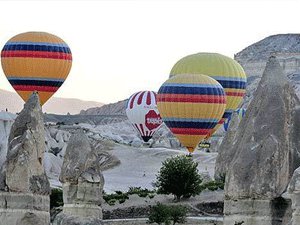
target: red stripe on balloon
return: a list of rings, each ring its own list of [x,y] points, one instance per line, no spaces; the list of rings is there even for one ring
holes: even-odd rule
[[[142,124],[139,124],[141,131],[143,136],[145,136],[144,129]]]
[[[239,96],[243,97],[245,94],[246,93],[240,92],[226,92],[226,95],[229,96]]]
[[[146,104],[149,105],[151,104],[151,93],[149,90],[147,93]]]
[[[137,92],[135,95],[134,93],[134,95],[130,100],[130,109],[132,109],[134,104],[134,101],[135,99],[138,94]]]
[[[13,85],[13,88],[17,91],[37,91],[50,92],[54,92],[58,90],[60,88],[58,87],[43,86],[31,85]]]
[[[72,60],[72,55],[67,53],[57,52],[39,51],[31,51],[21,50],[17,50],[15,51],[2,51],[1,53],[1,57],[19,57],[40,58],[44,58],[57,59]]]
[[[169,129],[173,132],[172,133],[177,134],[181,134],[185,135],[183,134],[192,135],[207,135],[211,129],[204,129],[188,128],[171,128]]]
[[[139,133],[141,133],[141,131],[136,123],[135,125],[134,123],[134,125]]]
[[[225,122],[225,118],[221,118],[223,119],[219,120],[218,124],[223,124]]]
[[[143,96],[144,96],[144,92],[140,92],[140,95],[138,99],[137,103],[139,106],[142,102]]]
[[[199,95],[181,94],[158,94],[157,101],[160,102],[185,102],[204,103],[214,103],[225,104],[226,102],[225,96],[223,95]]]

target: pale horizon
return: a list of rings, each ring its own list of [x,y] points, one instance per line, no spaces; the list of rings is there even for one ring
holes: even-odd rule
[[[286,1],[282,0],[273,1],[267,0],[258,1],[242,0],[212,0],[186,1],[182,0],[172,1],[72,1],[0,1],[0,6],[3,10],[0,15],[0,43],[1,49],[10,38],[20,33],[31,31],[42,31],[51,33],[60,37],[70,46],[73,56],[73,64],[71,72],[63,85],[53,97],[73,98],[104,103],[113,103],[127,98],[135,92],[143,90],[157,91],[163,82],[167,79],[172,66],[181,58],[187,55],[199,52],[217,52],[233,58],[234,54],[242,50],[248,46],[270,35],[290,33],[299,33],[298,16],[299,2],[291,0]],[[0,89],[14,92],[1,69],[0,76]]]

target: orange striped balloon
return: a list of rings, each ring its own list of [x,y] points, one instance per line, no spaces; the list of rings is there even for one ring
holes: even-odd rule
[[[2,68],[9,82],[24,101],[27,101],[33,91],[38,91],[40,99],[42,105],[56,92],[66,79],[70,71],[72,64],[72,56],[69,46],[60,38],[51,34],[43,32],[27,32],[15,36],[8,41],[3,48],[1,54],[1,60]]]

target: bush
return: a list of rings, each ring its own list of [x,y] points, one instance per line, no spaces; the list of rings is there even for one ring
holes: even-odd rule
[[[56,188],[51,190],[50,199],[50,209],[54,208],[55,207],[63,206],[63,193],[61,189],[58,189]]]
[[[170,218],[169,207],[160,203],[157,203],[157,205],[151,207],[149,217],[148,223],[156,223],[160,225],[161,224],[169,225],[171,223]]]
[[[201,190],[203,190],[207,189],[211,191],[216,191],[214,190],[222,189],[223,191],[224,187],[224,182],[220,181],[216,181],[215,180],[202,184],[201,185]]]
[[[147,196],[155,193],[156,192],[152,190],[152,191],[145,188],[146,189],[142,189],[141,187],[129,187],[129,189],[127,193],[127,194],[131,195],[136,194],[140,197],[147,197]]]
[[[115,191],[115,193],[110,194],[106,194],[103,190],[103,198],[109,205],[110,200],[112,199],[116,200],[113,203],[114,205],[117,200],[120,204],[123,203],[128,199],[129,199],[129,195],[137,194],[140,197],[145,197],[149,196],[149,198],[153,198],[155,195],[155,191],[153,190],[143,189],[140,187],[130,187],[128,191],[123,193],[122,191]]]
[[[202,181],[201,177],[198,173],[198,168],[197,170],[198,163],[192,161],[192,157],[182,156],[177,156],[168,159],[164,161],[162,166],[157,176],[157,181],[156,179],[155,185],[158,189],[158,193],[165,194],[173,194],[176,198],[179,201],[182,196],[189,198],[189,197],[201,193],[201,187],[200,185]]]
[[[176,206],[171,206],[169,210],[171,220],[173,221],[173,225],[176,223],[185,223],[186,221],[186,217],[187,211],[186,207],[179,205],[174,205]]]
[[[152,223],[163,224],[168,225],[172,223],[174,225],[177,223],[185,223],[186,221],[186,215],[187,211],[186,207],[180,205],[170,206],[164,205],[158,202],[156,206],[151,207],[149,217],[148,223]]]
[[[122,203],[126,201],[126,199],[130,199],[129,198],[127,193],[123,193],[122,191],[116,191],[116,192],[112,194],[108,194],[104,193],[103,195],[103,199],[110,205],[114,205],[117,200],[120,203]]]
[[[115,202],[118,200],[111,198],[113,199],[110,199],[106,202],[111,206],[115,205]]]

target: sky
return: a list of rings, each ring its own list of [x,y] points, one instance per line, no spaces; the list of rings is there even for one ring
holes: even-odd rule
[[[143,90],[150,90],[157,91],[164,81],[168,79],[171,68],[178,60],[187,55],[199,52],[217,52],[233,58],[234,54],[242,50],[246,47],[270,35],[282,33],[300,33],[299,18],[300,1],[296,0],[173,0],[139,0],[131,1],[127,0],[91,1],[0,1],[0,48],[12,37],[20,33],[31,31],[42,31],[51,33],[60,37],[70,46],[73,56],[73,63],[71,71],[67,79],[54,96],[110,103],[125,99],[135,92]],[[0,76],[0,88],[14,92],[1,69]]]

